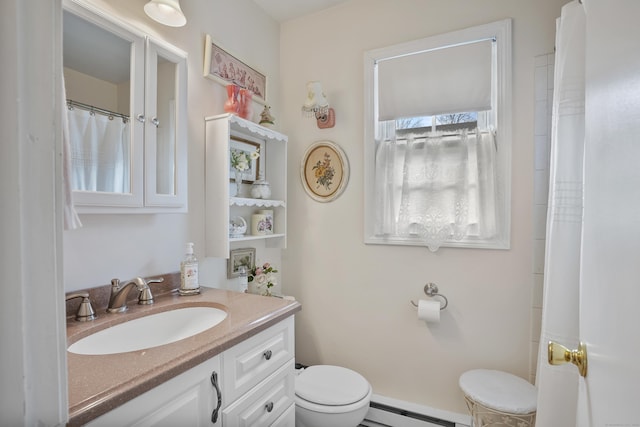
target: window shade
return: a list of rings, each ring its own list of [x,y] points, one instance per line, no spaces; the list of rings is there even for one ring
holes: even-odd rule
[[[379,120],[391,120],[406,117],[428,116],[451,113],[490,110],[491,105],[492,39],[486,39],[474,43],[427,51],[410,55],[392,58],[378,62],[378,72]]]

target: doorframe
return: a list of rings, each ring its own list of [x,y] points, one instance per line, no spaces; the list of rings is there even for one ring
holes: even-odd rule
[[[0,299],[0,339],[3,349],[0,367],[3,398],[0,402],[0,411],[5,422],[14,425],[64,425],[68,418],[66,350],[66,325],[62,255],[63,232],[62,141],[61,121],[62,113],[62,15],[61,0],[38,2],[18,0],[3,0],[0,4],[0,37],[3,55],[3,77],[0,81],[2,110],[1,119],[4,142],[0,144],[1,239],[2,255],[0,264],[3,274],[3,295]]]

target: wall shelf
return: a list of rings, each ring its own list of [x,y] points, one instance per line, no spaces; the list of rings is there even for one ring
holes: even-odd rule
[[[205,139],[206,143],[205,156],[206,161],[205,200],[206,221],[205,226],[206,256],[210,257],[229,258],[230,242],[253,241],[264,241],[266,247],[279,248],[286,248],[287,152],[287,136],[231,114],[224,114],[205,118]],[[233,138],[252,142],[260,145],[260,171],[265,173],[264,177],[270,184],[273,199],[259,199],[240,197],[231,197],[230,187],[234,186],[230,179],[230,139]],[[229,219],[240,215],[244,218],[250,230],[251,215],[264,208],[273,210],[274,234],[262,235],[246,235],[242,237],[229,238]],[[248,194],[250,184],[243,184],[243,194]]]
[[[246,241],[257,240],[270,239],[279,238],[284,238],[286,234],[274,234],[270,235],[259,235],[261,236],[253,235],[245,235],[241,237],[234,237],[229,239],[231,243],[232,242]]]
[[[282,200],[257,199],[249,198],[245,198],[231,197],[229,200],[229,206],[244,206],[267,207],[284,207],[286,203]]]

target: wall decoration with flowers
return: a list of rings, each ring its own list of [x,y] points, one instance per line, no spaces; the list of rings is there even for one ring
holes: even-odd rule
[[[324,140],[316,142],[308,148],[303,157],[300,170],[301,178],[304,188],[308,195],[315,200],[321,202],[328,202],[334,200],[342,194],[348,182],[349,176],[349,165],[347,156],[341,148],[333,142]]]

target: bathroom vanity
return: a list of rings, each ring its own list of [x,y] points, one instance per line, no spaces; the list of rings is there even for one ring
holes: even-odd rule
[[[294,385],[294,314],[302,308],[299,302],[203,287],[201,295],[182,297],[170,292],[156,298],[154,305],[144,306],[130,304],[126,313],[106,314],[101,306],[95,307],[99,318],[90,322],[77,322],[70,317],[67,323],[68,345],[107,327],[151,314],[185,307],[204,306],[225,309],[227,317],[216,326],[185,339],[156,347],[116,354],[85,355],[68,352],[69,404],[69,425],[111,426],[116,425],[159,425],[235,426],[246,425],[295,426]]]

